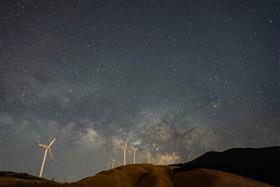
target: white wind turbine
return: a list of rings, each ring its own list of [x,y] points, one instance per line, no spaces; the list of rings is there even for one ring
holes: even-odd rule
[[[135,165],[136,161],[136,151],[139,149],[137,147],[131,146],[131,147],[133,151],[133,162]]]
[[[44,151],[44,155],[43,160],[41,165],[40,174],[39,172],[39,177],[42,177],[43,172],[46,159],[48,151],[52,160],[53,160],[53,158],[52,153],[50,148],[53,144],[55,142],[56,138],[54,138],[48,145],[42,144],[40,144],[38,143],[39,146],[43,147]]]
[[[147,154],[147,158],[148,164],[151,164],[151,154],[149,150],[147,148],[146,152]]]
[[[126,154],[128,141],[127,139],[123,147],[123,165],[126,165]]]
[[[111,167],[112,169],[115,168],[116,159],[112,159],[111,162]]]
[[[149,151],[147,153],[148,159],[148,163],[151,164],[151,155]]]
[[[115,168],[116,163],[116,159],[111,159],[111,161],[107,163],[107,169],[111,169]]]

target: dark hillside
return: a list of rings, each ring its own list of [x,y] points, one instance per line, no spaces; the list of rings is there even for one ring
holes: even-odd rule
[[[274,147],[258,148],[235,148],[231,149],[221,152],[209,152],[197,158],[190,162],[183,164],[177,164],[178,168],[174,170],[178,172],[187,171],[199,168],[213,169],[232,173],[256,180],[265,182],[274,185],[280,186],[280,179],[279,175],[280,171],[280,149],[279,145]]]

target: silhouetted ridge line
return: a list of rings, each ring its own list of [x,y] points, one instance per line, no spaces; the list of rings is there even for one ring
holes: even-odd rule
[[[23,173],[18,173],[10,171],[0,171],[0,177],[10,177],[19,179],[23,179],[38,180],[46,180],[46,179],[35,176],[29,175],[31,174]]]
[[[174,165],[179,167],[174,170],[177,172],[187,171],[199,168],[213,169],[228,172],[233,173],[249,178],[256,180],[265,182],[274,185],[280,186],[280,149],[279,145],[274,147],[256,148],[235,148],[231,149],[221,152],[215,152],[211,151],[187,163]]]

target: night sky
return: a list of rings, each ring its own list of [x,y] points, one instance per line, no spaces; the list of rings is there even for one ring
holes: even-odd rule
[[[138,147],[137,162],[147,162],[148,151],[151,155],[151,162],[155,164],[168,164],[187,161],[211,150],[217,151],[235,147],[257,147],[280,145],[280,1],[203,1],[176,1],[172,0],[162,1],[153,0],[149,1],[115,0],[111,1],[95,0],[64,1],[40,0],[0,0],[0,119],[1,135],[0,170],[10,170],[38,175],[44,151],[36,143],[49,143],[53,137],[58,137],[52,148],[54,161],[47,159],[44,176],[62,181],[71,181],[94,175],[98,172],[107,168],[112,158],[117,159],[117,166],[122,164],[122,146],[127,138],[129,144]],[[132,163],[132,152],[130,148],[127,163]]]

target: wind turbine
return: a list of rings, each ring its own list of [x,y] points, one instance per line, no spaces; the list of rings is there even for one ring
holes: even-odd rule
[[[48,145],[42,144],[40,144],[38,143],[39,146],[43,147],[44,151],[44,155],[43,160],[41,165],[40,174],[39,172],[39,177],[42,177],[43,172],[46,159],[48,151],[52,160],[53,160],[53,158],[52,153],[50,148],[53,144],[55,142],[56,138],[54,138]]]
[[[116,167],[115,166],[116,159],[112,159],[111,163],[111,167],[112,169]]]
[[[151,155],[149,151],[147,152],[148,156],[148,163],[151,164]]]
[[[128,141],[127,139],[123,147],[123,165],[126,165],[126,154]]]
[[[137,147],[131,146],[131,147],[133,150],[133,162],[135,165],[136,161],[136,151],[139,149]]]
[[[151,162],[151,154],[149,150],[148,149],[145,151],[147,154],[147,156],[148,164],[152,163]]]

